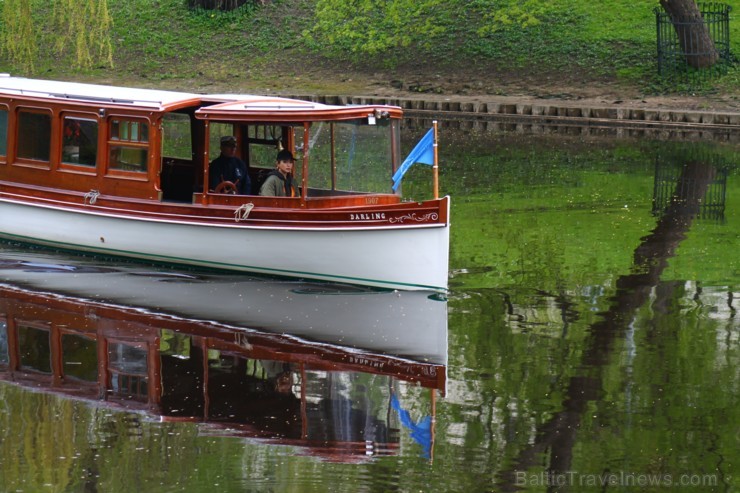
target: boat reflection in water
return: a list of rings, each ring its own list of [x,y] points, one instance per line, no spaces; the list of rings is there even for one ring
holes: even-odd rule
[[[196,420],[201,433],[255,438],[270,442],[302,447],[308,453],[330,460],[351,461],[398,452],[402,434],[421,444],[424,455],[431,457],[436,394],[444,394],[446,373],[446,303],[429,293],[373,291],[325,284],[167,271],[133,264],[117,264],[1,246],[0,259],[0,379],[29,388],[93,402],[97,405],[143,412],[162,420]]]

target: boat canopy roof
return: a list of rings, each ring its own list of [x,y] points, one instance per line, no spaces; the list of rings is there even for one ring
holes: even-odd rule
[[[137,88],[131,88],[84,83],[30,79],[0,73],[0,95],[15,95],[52,100],[102,104],[147,109],[158,111],[173,111],[183,107],[202,106],[196,113],[196,117],[203,119],[217,119],[243,121],[269,121],[273,122],[343,120],[348,120],[373,116],[377,118],[402,118],[402,111],[400,107],[383,105],[359,105],[339,106],[278,97],[237,94],[201,94],[173,91]]]
[[[307,121],[349,120],[372,117],[379,118],[402,118],[402,111],[400,107],[383,105],[351,105],[343,106],[326,104],[286,98],[258,96],[243,96],[235,95],[239,99],[201,108],[195,113],[197,118],[250,121],[267,121],[274,122]]]
[[[197,94],[171,91],[136,88],[130,88],[93,84],[70,82],[20,78],[3,74],[0,78],[0,94],[11,95],[20,95],[37,98],[86,102],[95,102],[103,104],[114,104],[120,106],[139,107],[157,110],[166,110],[188,105],[197,104],[205,97]]]

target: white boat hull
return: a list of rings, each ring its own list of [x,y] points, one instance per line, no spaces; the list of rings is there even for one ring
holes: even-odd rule
[[[447,290],[449,225],[412,225],[383,228],[282,228],[249,226],[235,222],[227,225],[177,221],[155,220],[131,216],[106,214],[18,202],[2,199],[0,203],[0,237],[70,250],[213,268],[347,283],[401,290]]]

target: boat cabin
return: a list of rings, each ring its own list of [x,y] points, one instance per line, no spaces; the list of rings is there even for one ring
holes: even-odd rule
[[[238,95],[208,95],[18,78],[0,74],[0,184],[34,188],[36,196],[57,199],[55,194],[82,195],[93,203],[98,197],[124,197],[129,200],[198,206],[244,204],[244,197],[209,189],[209,163],[219,155],[221,136],[235,136],[238,156],[246,165],[252,183],[249,200],[254,206],[300,208],[340,207],[344,205],[392,204],[400,202],[400,196],[392,190],[391,177],[399,164],[401,109],[390,105],[336,106],[272,97]],[[259,188],[269,172],[275,168],[276,156],[280,149],[290,150],[296,158],[292,178],[298,192],[296,197],[259,197]]]

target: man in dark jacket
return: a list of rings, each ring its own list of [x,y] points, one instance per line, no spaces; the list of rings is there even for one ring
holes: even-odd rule
[[[232,136],[223,136],[220,141],[221,154],[210,163],[209,172],[209,190],[221,193],[251,194],[251,184],[246,165],[243,161],[236,156],[236,138]]]

